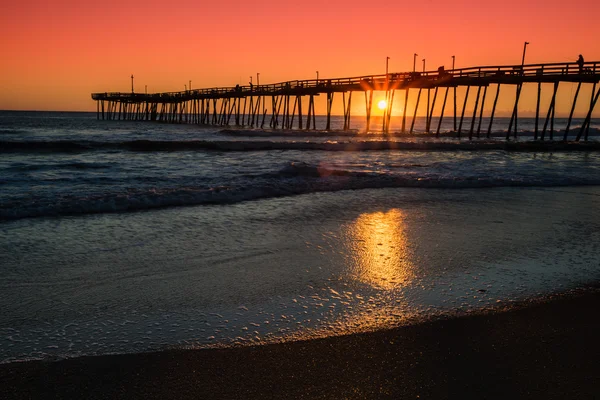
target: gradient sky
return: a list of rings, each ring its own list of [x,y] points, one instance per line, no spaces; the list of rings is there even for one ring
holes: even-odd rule
[[[173,1],[107,1],[96,2],[65,0],[47,1],[23,0],[3,4],[0,16],[0,109],[23,110],[96,110],[90,92],[130,91],[130,74],[135,74],[136,91],[143,92],[145,84],[150,92],[183,90],[190,79],[193,88],[247,84],[250,75],[261,74],[261,83],[314,78],[318,69],[322,78],[385,73],[385,56],[390,56],[390,72],[411,70],[415,51],[431,70],[441,65],[451,66],[451,56],[456,55],[457,66],[520,64],[524,40],[529,41],[526,63],[574,61],[581,52],[588,61],[600,60],[600,40],[595,32],[600,14],[600,0],[556,0],[454,1],[371,1],[309,0],[289,2],[271,0]]]

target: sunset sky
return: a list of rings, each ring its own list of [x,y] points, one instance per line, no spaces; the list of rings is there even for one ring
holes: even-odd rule
[[[190,79],[193,88],[247,84],[250,76],[260,72],[261,83],[314,78],[318,69],[321,78],[385,73],[385,57],[390,56],[390,72],[412,70],[413,53],[419,53],[419,67],[424,57],[429,70],[444,64],[449,69],[454,55],[458,66],[520,64],[524,41],[529,41],[526,63],[575,61],[580,53],[589,61],[600,61],[600,41],[596,32],[600,10],[600,2],[596,0],[575,0],[568,2],[555,0],[451,1],[432,0],[407,2],[382,0],[371,1],[309,0],[289,2],[271,0],[175,1],[120,1],[110,0],[95,2],[67,0],[46,1],[22,0],[4,4],[0,16],[0,109],[23,110],[96,110],[89,93],[109,91],[130,91],[130,74],[135,74],[136,91],[143,92],[145,84],[150,92],[183,90]]]

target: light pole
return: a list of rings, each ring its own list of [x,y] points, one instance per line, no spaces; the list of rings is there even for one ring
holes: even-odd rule
[[[253,77],[252,76],[248,77],[250,78],[250,83],[249,81],[250,85],[252,85],[252,81]]]
[[[192,87],[191,82],[193,81],[189,80],[189,87],[188,85],[190,92],[192,89]]]
[[[430,96],[430,90],[428,87],[427,92],[427,109],[426,120],[427,132],[429,129],[429,114]],[[422,59],[423,65],[423,73],[425,73],[425,71],[426,59]]]
[[[134,93],[134,77],[132,73],[131,78],[131,92]]]
[[[527,45],[530,43],[528,42],[524,42],[524,46],[522,60],[522,67],[524,64],[526,51]]]
[[[416,72],[416,59],[418,55],[417,53],[414,53],[413,64],[413,73]]]
[[[316,74],[316,78],[317,76],[316,81],[316,83],[318,87],[319,77],[319,72],[317,69]]]
[[[386,56],[386,84],[385,82],[386,88],[385,86],[386,92],[385,107],[383,115],[383,130],[386,134],[388,130],[388,128],[387,124],[388,120],[387,115],[389,108],[388,109],[389,99],[389,79],[388,70],[389,72],[388,66],[390,58],[389,56]]]
[[[257,103],[257,109],[262,111],[262,108],[260,107],[261,103],[261,96],[258,96]],[[259,79],[260,73],[257,72],[257,91],[260,90],[260,84]]]
[[[457,129],[457,104],[456,91],[456,87],[455,85],[453,89],[454,99],[454,120],[453,118],[454,125],[453,123],[454,131],[458,130]],[[453,55],[452,58],[452,67],[453,73],[454,75],[455,63],[455,55]]]
[[[187,86],[188,85],[184,84],[184,91],[187,92]]]
[[[388,64],[390,59],[389,55],[387,58],[386,56],[386,78],[387,80],[388,70]]]

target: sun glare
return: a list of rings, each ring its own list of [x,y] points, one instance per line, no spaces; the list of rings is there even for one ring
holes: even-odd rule
[[[386,109],[387,105],[387,104],[386,100],[380,100],[378,103],[378,107],[381,111],[382,110]]]

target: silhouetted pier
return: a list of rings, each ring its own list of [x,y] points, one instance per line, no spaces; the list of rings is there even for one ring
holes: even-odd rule
[[[410,90],[418,90],[417,99],[412,113],[403,107],[401,132],[412,133],[423,91],[427,91],[426,132],[439,135],[443,119],[449,117],[454,119],[454,130],[459,138],[463,133],[470,138],[486,133],[487,137],[491,135],[498,100],[502,85],[515,86],[514,105],[506,137],[517,136],[518,106],[524,84],[537,84],[537,100],[534,139],[545,139],[547,133],[553,140],[556,97],[561,82],[578,83],[563,139],[567,139],[582,84],[592,84],[592,93],[587,114],[575,140],[588,137],[592,113],[600,95],[597,85],[600,80],[600,62],[588,62],[581,65],[574,63],[561,63],[474,67],[450,70],[439,69],[434,71],[393,73],[345,78],[296,80],[272,84],[212,88],[150,94],[110,92],[92,94],[92,98],[97,101],[97,118],[112,120],[134,120],[211,125],[230,125],[278,129],[316,129],[315,96],[327,95],[326,131],[331,129],[331,111],[336,92],[343,103],[344,130],[351,129],[351,114],[352,96],[354,92],[363,92],[365,97],[366,131],[370,130],[374,91],[384,91],[387,106],[383,113],[382,131],[388,134],[396,91],[404,91],[404,104],[407,104]],[[552,97],[547,111],[539,109],[543,83],[553,83]],[[489,85],[497,85],[491,110],[483,116]],[[457,104],[456,87],[467,87],[462,104]],[[436,101],[442,101],[441,111],[437,118],[437,126],[432,126]],[[470,94],[476,94],[474,108],[467,111],[467,102]],[[451,96],[452,112],[447,111],[449,92]],[[483,117],[489,118],[488,127],[482,127]],[[304,112],[303,99],[308,108]],[[407,116],[411,117],[408,125]]]

